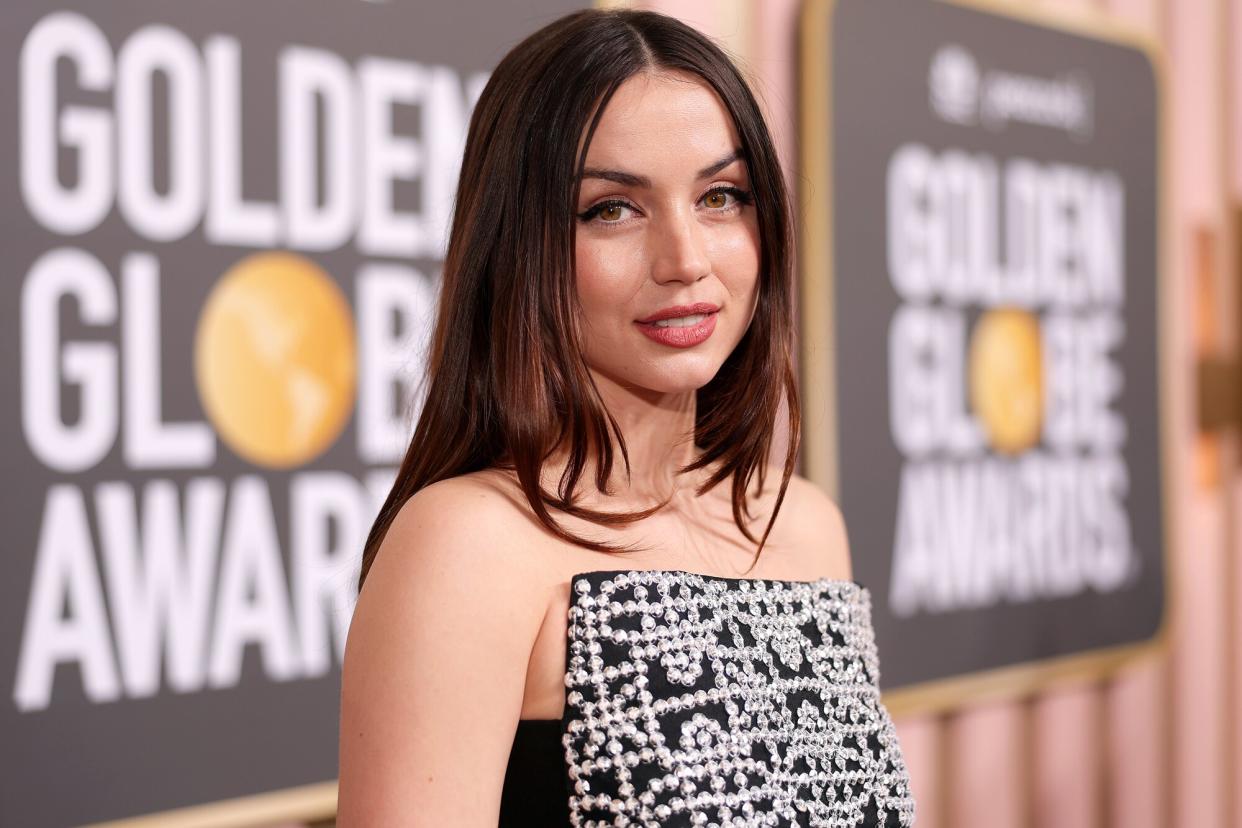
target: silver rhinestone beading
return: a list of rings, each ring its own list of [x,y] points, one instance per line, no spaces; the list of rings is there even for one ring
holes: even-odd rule
[[[915,809],[907,772],[892,720],[880,700],[878,655],[871,623],[870,592],[856,582],[827,579],[812,582],[725,578],[672,570],[626,570],[575,574],[571,596],[565,681],[567,692],[562,738],[569,778],[571,824],[577,828],[612,826],[809,826],[813,828],[905,827],[914,825]]]

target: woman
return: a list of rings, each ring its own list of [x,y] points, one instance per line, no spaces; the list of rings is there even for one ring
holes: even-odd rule
[[[709,39],[671,18],[634,10],[586,10],[559,19],[518,44],[495,69],[475,109],[469,128],[430,359],[426,402],[399,474],[368,538],[343,671],[338,825],[458,826],[533,825],[911,825],[915,808],[892,723],[881,704],[868,591],[852,579],[845,527],[833,501],[793,472],[798,442],[798,404],[792,367],[792,290],[789,204],[775,151],[758,107],[739,72]],[[778,486],[764,480],[782,400],[791,437]]]

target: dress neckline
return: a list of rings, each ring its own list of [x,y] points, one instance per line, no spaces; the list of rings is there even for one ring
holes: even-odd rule
[[[588,580],[594,577],[623,575],[665,574],[681,576],[691,576],[707,580],[770,585],[779,584],[790,586],[817,586],[823,584],[847,584],[864,589],[868,589],[861,582],[851,579],[841,579],[825,577],[809,580],[743,577],[713,575],[678,569],[618,569],[614,570],[595,570],[575,573],[570,577],[571,592],[574,583],[580,580]]]
[[[666,574],[680,576],[691,576],[710,581],[720,581],[736,583],[763,584],[767,586],[779,584],[784,586],[799,587],[815,587],[831,585],[848,585],[863,591],[869,591],[866,586],[854,579],[820,578],[809,580],[721,576],[705,574],[679,569],[632,569],[594,570],[575,573],[570,576],[571,604],[574,596],[574,586],[578,581],[607,576],[642,574]],[[559,718],[519,718],[518,727],[529,727],[546,726],[563,723],[567,708]]]

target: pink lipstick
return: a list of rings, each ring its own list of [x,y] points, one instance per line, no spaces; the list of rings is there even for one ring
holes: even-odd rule
[[[678,348],[689,348],[701,343],[710,337],[715,328],[718,306],[704,302],[692,304],[668,307],[654,313],[642,320],[636,322],[642,332],[651,339],[662,344]]]

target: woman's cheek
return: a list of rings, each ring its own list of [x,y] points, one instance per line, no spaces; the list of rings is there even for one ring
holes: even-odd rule
[[[601,314],[616,314],[630,304],[637,288],[634,275],[643,271],[632,259],[632,251],[625,245],[594,244],[587,246],[580,246],[577,251],[577,288],[584,307]]]
[[[583,315],[584,329],[588,356],[596,357],[608,351],[607,341],[617,336],[614,330],[616,323],[614,317],[618,310],[619,297],[615,296],[616,290],[607,270],[588,256],[579,259],[576,281],[579,301]]]
[[[759,263],[759,228],[752,226],[748,223],[742,223],[731,226],[717,237],[718,250],[726,256],[733,262],[742,263]]]
[[[575,278],[576,286],[584,306],[591,302],[598,292],[603,275],[600,271],[600,262],[598,254],[593,245],[578,242],[575,251]]]
[[[715,260],[720,263],[721,269],[717,272],[731,295],[740,300],[749,297],[758,287],[760,257],[758,235],[746,229],[730,236],[719,248],[719,257]]]

